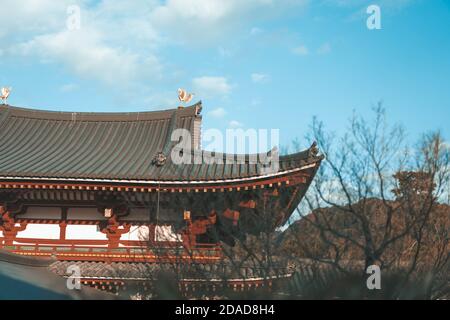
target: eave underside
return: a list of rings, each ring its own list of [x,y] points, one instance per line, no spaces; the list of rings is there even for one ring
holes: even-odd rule
[[[161,186],[155,187],[121,186],[63,185],[39,184],[29,185],[24,182],[17,182],[6,184],[0,181],[0,205],[9,206],[16,214],[18,221],[25,221],[27,216],[24,211],[29,207],[90,207],[99,209],[110,206],[123,202],[132,210],[141,210],[139,215],[124,215],[119,219],[124,223],[130,223],[138,225],[154,222],[156,210],[158,211],[160,222],[169,223],[181,222],[183,210],[191,210],[194,217],[206,217],[214,210],[219,214],[227,210],[234,210],[243,212],[245,217],[254,216],[256,222],[265,209],[272,216],[277,226],[285,222],[297,206],[308,187],[317,169],[318,164],[312,167],[288,174],[250,183],[209,186],[191,186],[175,187]],[[31,220],[35,222],[58,223],[62,217],[58,216],[52,218],[48,216],[39,217],[33,216]],[[70,223],[98,223],[106,219],[98,212],[98,218],[92,217],[86,221],[77,222],[69,217]]]

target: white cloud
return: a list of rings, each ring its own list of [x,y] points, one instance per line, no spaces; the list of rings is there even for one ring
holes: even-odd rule
[[[150,11],[157,5],[150,2],[120,2],[108,0],[104,0],[94,6],[88,6],[88,2],[82,1],[80,5],[81,24],[79,30],[69,30],[65,24],[70,14],[67,9],[74,1],[63,0],[56,2],[49,0],[25,0],[20,5],[15,5],[13,1],[7,0],[9,10],[14,21],[21,21],[12,32],[18,37],[11,38],[7,37],[3,41],[9,44],[7,52],[11,55],[35,56],[47,63],[55,63],[59,64],[81,77],[97,80],[104,84],[115,86],[120,83],[123,87],[139,83],[143,81],[158,80],[161,74],[162,64],[156,55],[156,50],[163,41],[152,26],[149,20]],[[0,30],[8,29],[9,21],[2,18],[0,22]]]
[[[255,83],[263,83],[269,80],[269,75],[261,73],[252,73],[251,76],[252,81]]]
[[[225,96],[231,93],[232,87],[228,82],[226,78],[222,77],[203,76],[192,79],[192,83],[193,87],[197,96],[202,97]]]
[[[15,47],[15,51],[26,55],[37,54],[42,57],[62,63],[79,76],[93,78],[108,84],[116,85],[120,83],[126,84],[138,79],[141,71],[151,72],[154,76],[158,74],[160,66],[156,57],[150,54],[145,58],[136,53],[109,46],[103,42],[101,36],[94,30],[89,30],[85,28],[75,31],[68,30],[57,33],[38,36],[30,41]]]
[[[168,0],[164,4],[157,7],[153,12],[151,18],[155,25],[164,30],[164,33],[168,34],[177,41],[185,44],[192,43],[208,43],[212,42],[219,43],[223,40],[229,40],[228,35],[237,28],[255,21],[276,16],[293,8],[302,8],[309,0],[283,0],[277,2],[273,0],[229,0],[225,1],[221,0]]]
[[[331,52],[331,45],[329,43],[325,43],[319,47],[317,51],[317,53],[322,55],[327,54]]]
[[[308,49],[305,45],[302,45],[292,49],[292,53],[293,53],[297,55],[303,55],[301,56],[307,55],[309,54],[309,50]]]
[[[250,30],[251,35],[259,33],[258,22],[274,18],[294,8],[302,8],[308,0],[284,0],[277,2],[273,0],[166,0],[125,1],[107,0],[92,1],[88,0],[2,0],[2,17],[0,21],[1,56],[12,56],[16,58],[37,59],[42,62],[51,63],[64,68],[83,78],[92,79],[112,87],[136,86],[160,82],[163,76],[166,80],[173,73],[179,66],[164,62],[163,51],[168,45],[179,44],[189,45],[199,43],[216,48],[220,46],[219,52],[223,57],[232,56],[235,45],[232,40],[240,33],[236,30]],[[198,95],[216,95],[225,96],[231,92],[232,87],[224,77],[202,77],[193,80],[199,90]],[[66,25],[69,14],[67,10],[70,5],[79,5],[81,17],[81,30],[69,31]],[[243,37],[249,37],[248,32],[241,32]],[[156,92],[148,92],[149,97]]]
[[[226,113],[225,109],[221,108],[217,108],[208,112],[209,115],[215,118],[223,118],[226,114]]]
[[[23,0],[19,1],[15,0],[1,0],[1,7],[0,32],[0,39],[2,39],[2,45],[14,40],[12,38],[19,39],[25,33],[34,34],[48,32],[57,28],[61,28],[65,26],[66,13],[67,7],[71,4],[71,0],[62,0],[58,1],[48,0]]]
[[[151,19],[160,28],[165,30],[165,33],[169,34],[174,40],[184,44],[209,42],[220,37],[220,35],[230,26],[230,17],[235,11],[236,1],[232,0],[228,1],[214,0],[169,0],[164,4],[159,6],[153,11]]]
[[[229,127],[234,128],[239,128],[243,127],[243,124],[240,122],[236,120],[233,120],[229,122]]]

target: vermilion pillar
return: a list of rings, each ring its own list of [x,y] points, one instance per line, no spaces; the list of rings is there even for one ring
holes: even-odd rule
[[[67,223],[66,221],[62,221],[59,225],[60,229],[60,234],[59,239],[62,240],[66,240],[66,235]]]
[[[117,248],[119,245],[120,239],[122,234],[127,233],[128,233],[131,227],[132,226],[128,224],[124,224],[122,228],[120,228],[120,225],[115,216],[114,213],[110,219],[109,218],[106,227],[102,228],[100,232],[105,233],[108,239],[108,247],[111,248]]]
[[[2,224],[1,222],[0,228],[3,232],[4,240],[5,245],[13,245],[13,244],[18,232],[22,231],[26,229],[27,223],[23,222],[18,226],[17,227],[14,219],[6,209],[5,207],[1,206],[0,207],[0,215],[2,219]]]

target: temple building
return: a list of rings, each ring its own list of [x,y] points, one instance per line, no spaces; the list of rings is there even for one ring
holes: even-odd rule
[[[241,155],[212,153],[201,149],[201,102],[191,106],[159,111],[123,113],[94,113],[45,111],[0,105],[0,248],[16,254],[37,257],[53,257],[59,264],[100,262],[105,263],[170,263],[174,258],[189,263],[214,264],[222,259],[221,248],[223,243],[232,246],[237,238],[267,230],[272,230],[284,224],[299,204],[320,165],[322,158],[314,144],[307,150],[294,154],[276,157],[276,171],[267,171],[267,164],[257,160],[263,155]],[[173,131],[183,129],[190,133],[187,150],[177,150],[181,140],[173,141]],[[173,157],[174,153],[183,158],[188,154],[199,161],[178,163]],[[276,151],[270,149],[264,156],[269,157]]]

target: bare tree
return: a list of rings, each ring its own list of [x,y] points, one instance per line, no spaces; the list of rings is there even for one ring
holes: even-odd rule
[[[384,270],[402,270],[405,276],[401,278],[405,285],[414,276],[425,270],[429,278],[427,282],[427,297],[435,297],[434,293],[448,285],[449,252],[448,233],[450,226],[450,206],[441,204],[449,185],[449,150],[439,133],[427,134],[413,151],[407,147],[404,131],[400,125],[389,126],[384,109],[380,103],[374,110],[375,118],[370,122],[354,114],[347,132],[340,140],[334,134],[326,132],[323,123],[314,119],[308,139],[316,140],[319,148],[326,157],[305,199],[304,205],[297,210],[301,218],[297,223],[297,231],[291,233],[291,247],[299,256],[348,274],[357,270],[363,274],[369,265],[377,264]]]

